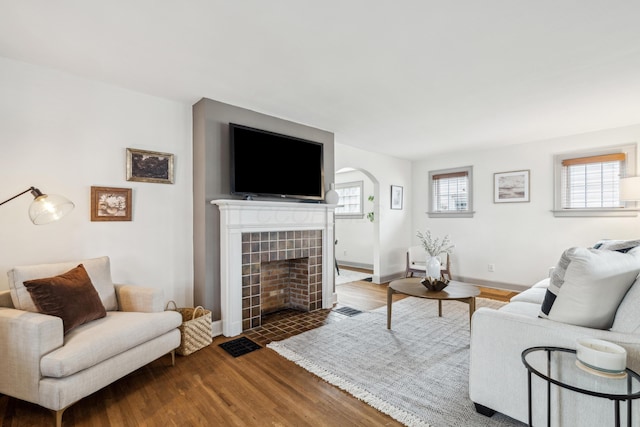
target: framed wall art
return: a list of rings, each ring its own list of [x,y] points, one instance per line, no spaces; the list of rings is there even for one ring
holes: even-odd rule
[[[519,171],[512,171],[508,172],[494,173],[494,203],[504,203],[527,202],[531,201],[529,193],[530,189],[530,170],[521,170]]]
[[[397,209],[401,210],[403,206],[403,186],[391,185],[391,209]]]
[[[126,177],[127,181],[136,181],[145,182],[174,184],[174,154],[128,148],[126,150]]]
[[[132,221],[132,188],[99,187],[91,186],[91,221]]]

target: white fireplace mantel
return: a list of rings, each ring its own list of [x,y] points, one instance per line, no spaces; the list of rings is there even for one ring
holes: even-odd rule
[[[289,202],[242,200],[222,199],[209,202],[218,206],[220,213],[220,272],[222,332],[224,336],[230,337],[242,334],[242,233],[255,232],[305,230],[322,230],[322,308],[331,308],[337,300],[334,283],[334,215],[335,205],[319,203]]]

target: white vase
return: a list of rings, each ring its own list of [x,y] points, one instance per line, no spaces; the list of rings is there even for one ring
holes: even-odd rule
[[[436,256],[427,255],[426,269],[426,273],[427,277],[431,277],[435,279],[440,279],[441,275],[441,264],[439,258]]]
[[[339,195],[335,189],[335,184],[331,182],[330,186],[330,190],[325,193],[325,203],[330,204],[337,204],[339,201]]]

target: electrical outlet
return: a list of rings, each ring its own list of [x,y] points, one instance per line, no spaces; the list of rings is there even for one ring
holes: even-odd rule
[[[344,250],[343,253],[344,256],[347,256],[347,250]]]
[[[488,271],[490,272],[494,272],[495,270],[495,264],[488,264]]]

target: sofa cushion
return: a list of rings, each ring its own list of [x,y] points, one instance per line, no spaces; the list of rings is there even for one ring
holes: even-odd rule
[[[640,272],[640,249],[635,248],[625,253],[616,251],[574,247],[566,250],[562,255],[552,274],[551,281],[541,308],[540,317],[547,318],[555,321],[598,329],[608,329],[612,325],[618,306]]]
[[[549,287],[550,283],[550,277],[546,277],[548,278],[543,279],[532,285],[532,288],[543,288],[545,289]]]
[[[547,291],[547,287],[533,287],[519,293],[510,299],[510,302],[526,302],[541,305],[545,297]]]
[[[626,333],[632,333],[636,334],[640,333],[640,316],[638,313],[638,307],[640,304],[640,277],[634,283],[628,291],[617,309],[614,321],[610,331]]]
[[[105,317],[82,325],[69,332],[65,337],[63,346],[47,354],[41,359],[40,366],[42,375],[48,377],[63,378],[95,365],[177,328],[182,323],[182,317],[178,312],[168,311],[153,313],[127,312],[111,311]]]
[[[539,281],[533,285],[528,289],[519,293],[510,299],[510,302],[525,302],[537,304],[541,305],[544,299],[548,287],[550,282],[550,278],[546,278]]]
[[[24,284],[39,312],[49,315],[60,317],[63,322],[63,329],[65,334],[75,327],[85,323],[106,316],[106,311],[84,267],[81,263],[75,268],[57,276],[25,281]]]
[[[117,310],[118,308],[114,285],[111,278],[110,267],[110,261],[108,257],[102,257],[72,262],[18,266],[8,271],[9,287],[13,304],[16,309],[34,312],[38,311],[28,291],[24,286],[24,281],[29,280],[55,276],[70,270],[81,263],[84,267],[101,299],[103,305],[107,311]]]
[[[502,312],[516,314],[532,318],[537,318],[540,308],[540,304],[521,301],[515,301],[505,305],[498,310]]]

